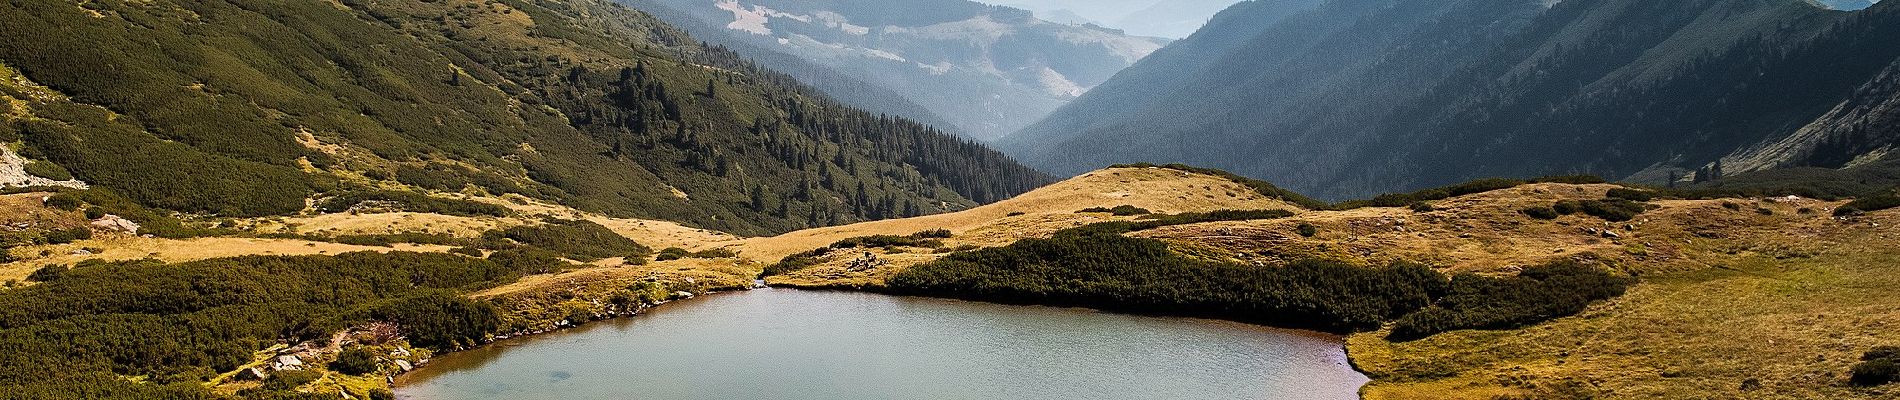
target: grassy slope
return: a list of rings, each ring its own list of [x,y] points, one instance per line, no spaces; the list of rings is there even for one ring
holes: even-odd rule
[[[1422,212],[1401,208],[1365,208],[1343,211],[1308,211],[1286,219],[1192,224],[1135,233],[1169,241],[1177,251],[1202,257],[1272,264],[1306,257],[1327,257],[1374,265],[1396,259],[1424,261],[1449,271],[1505,274],[1524,266],[1565,258],[1599,260],[1644,279],[1629,294],[1573,317],[1510,331],[1459,331],[1409,343],[1389,343],[1379,331],[1349,337],[1353,362],[1375,379],[1363,392],[1371,399],[1481,399],[1501,395],[1534,398],[1757,398],[1881,398],[1879,393],[1845,387],[1845,371],[1861,350],[1900,340],[1888,324],[1900,316],[1900,298],[1891,297],[1900,243],[1888,227],[1900,222],[1900,212],[1886,211],[1846,223],[1827,216],[1841,201],[1773,199],[1665,200],[1633,221],[1613,224],[1579,214],[1541,222],[1517,213],[1521,208],[1564,200],[1600,198],[1615,185],[1537,184],[1431,202],[1438,210]],[[870,250],[892,264],[866,272],[849,272],[844,265],[858,253],[826,259],[822,265],[767,281],[782,285],[833,287],[875,286],[905,267],[941,257],[924,249],[901,249],[898,253]],[[959,227],[949,244],[999,245],[1010,240],[970,233],[1007,232],[1023,237],[1110,217],[1044,210],[1041,226],[1010,218],[976,221],[981,227]],[[851,233],[901,233],[931,226],[923,219],[880,222],[888,229],[852,229],[860,225],[789,234],[784,239],[809,234],[841,238]],[[1108,186],[1168,189],[1167,183],[1138,180],[1095,181]],[[1316,225],[1319,233],[1310,239],[1296,233],[1300,224]],[[1246,202],[1201,204],[1205,208],[1247,208]],[[1755,390],[1742,392],[1744,380],[1759,379]],[[1176,192],[1163,191],[1159,199],[1181,199]],[[1137,190],[1134,198],[1155,198],[1157,194]],[[1081,178],[1055,187],[1090,181]]]
[[[843,108],[780,75],[759,69],[720,49],[708,48],[644,14],[597,0],[507,0],[280,2],[265,0],[167,0],[152,2],[50,1],[1,5],[0,55],[0,96],[9,107],[0,116],[5,142],[23,139],[35,159],[58,162],[83,180],[118,191],[148,206],[229,217],[296,214],[309,196],[358,185],[404,185],[446,192],[517,193],[622,217],[665,219],[734,232],[761,234],[836,223],[964,208],[1026,190],[1047,179],[975,144],[918,125]],[[623,69],[639,69],[640,86],[622,82]],[[833,199],[857,200],[850,207],[833,207]]]
[[[1369,264],[1395,259],[1421,260],[1455,271],[1498,273],[1557,258],[1589,258],[1604,261],[1644,278],[1629,294],[1576,316],[1511,331],[1459,331],[1409,343],[1390,343],[1377,331],[1348,338],[1354,363],[1376,380],[1365,389],[1367,399],[1450,399],[1518,395],[1536,398],[1677,398],[1706,396],[1764,398],[1881,398],[1879,393],[1842,386],[1849,361],[1867,348],[1900,340],[1888,324],[1900,318],[1900,300],[1891,296],[1900,249],[1889,227],[1900,222],[1900,211],[1882,211],[1848,223],[1826,217],[1839,202],[1782,199],[1672,200],[1628,223],[1611,224],[1579,215],[1541,222],[1515,213],[1519,208],[1562,200],[1600,197],[1611,185],[1536,184],[1433,202],[1437,210],[1424,213],[1403,208],[1366,208],[1344,211],[1306,211],[1286,219],[1192,224],[1137,233],[1170,241],[1175,249],[1199,257],[1268,262],[1318,255]],[[948,228],[956,232],[947,245],[996,246],[1082,224],[1123,217],[1074,210],[1127,204],[1167,212],[1296,207],[1255,195],[1217,177],[1163,169],[1112,169],[1086,175],[994,205],[958,213],[809,230],[768,238],[745,239],[663,222],[615,219],[543,203],[511,204],[519,218],[457,217],[426,214],[350,214],[242,220],[259,231],[382,233],[420,230],[470,237],[475,231],[527,223],[536,216],[585,217],[652,247],[728,248],[740,251],[741,258],[687,259],[632,266],[611,258],[560,273],[534,276],[477,294],[508,309],[507,334],[545,329],[564,319],[614,315],[617,295],[665,299],[675,290],[704,291],[744,287],[762,267],[788,251],[800,251],[849,237]],[[779,285],[853,287],[875,285],[904,267],[941,257],[925,249],[873,250],[891,266],[852,273],[844,264],[857,253],[832,258],[811,269],[770,279]],[[109,235],[63,247],[107,247],[99,258],[134,257],[148,251],[168,260],[198,259],[179,255],[216,244],[203,240],[128,239]],[[334,253],[328,243],[287,242],[248,250],[281,254]],[[1295,233],[1299,224],[1316,225],[1319,234],[1307,239]],[[23,215],[68,220],[27,206]],[[24,275],[31,268],[13,268],[40,261],[8,265],[6,273]],[[1619,238],[1607,238],[1586,229],[1618,231]],[[1741,392],[1748,379],[1759,379],[1756,390]]]
[[[1254,192],[1243,185],[1215,176],[1161,168],[1114,168],[1089,173],[1000,202],[961,212],[799,231],[767,238],[750,239],[736,245],[742,256],[761,262],[774,262],[787,255],[814,249],[851,237],[874,235],[905,235],[931,229],[949,229],[956,235],[945,243],[950,247],[969,245],[986,247],[1003,246],[1025,237],[1045,237],[1056,231],[1094,222],[1134,217],[1116,217],[1103,213],[1076,213],[1087,208],[1129,205],[1164,213],[1201,212],[1229,209],[1275,209],[1300,210],[1298,206]],[[841,254],[821,266],[787,276],[775,276],[767,281],[775,285],[846,286],[878,285],[893,269],[853,272],[843,271],[848,258]],[[882,254],[900,267],[935,259],[937,254]]]
[[[1893,297],[1893,288],[1900,287],[1900,249],[1891,230],[1873,227],[1900,223],[1900,215],[1886,211],[1852,224],[1820,223],[1773,234],[1744,226],[1728,231],[1742,236],[1725,239],[1687,239],[1683,251],[1690,269],[1646,274],[1642,283],[1628,295],[1577,316],[1522,330],[1494,332],[1460,332],[1409,343],[1388,343],[1375,333],[1352,336],[1349,347],[1356,364],[1376,380],[1364,390],[1368,399],[1438,399],[1481,398],[1496,394],[1530,395],[1536,398],[1883,398],[1882,392],[1845,387],[1845,372],[1867,348],[1900,341],[1891,321],[1900,320],[1900,299]]]

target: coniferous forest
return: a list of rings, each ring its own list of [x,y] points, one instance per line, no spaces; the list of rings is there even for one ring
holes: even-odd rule
[[[75,177],[159,209],[230,216],[282,215],[299,211],[307,197],[361,190],[365,183],[398,183],[428,191],[516,194],[614,215],[675,220],[710,228],[750,234],[956,210],[1015,195],[1050,180],[982,146],[911,121],[847,108],[780,74],[757,67],[723,48],[706,46],[638,11],[596,0],[501,0],[477,2],[353,1],[287,4],[246,0],[181,0],[156,2],[12,2],[0,14],[0,64],[30,84],[0,84],[0,94],[28,103],[28,113],[0,120],[22,141],[22,155],[62,167]]]

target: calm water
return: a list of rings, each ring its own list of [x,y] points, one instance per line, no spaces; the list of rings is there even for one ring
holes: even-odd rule
[[[409,399],[1115,399],[1352,399],[1367,378],[1349,369],[1338,338],[1215,321],[1121,315],[1074,309],[1012,306],[855,293],[767,289],[705,297],[666,305],[647,314],[439,357],[427,367],[399,378],[398,397]]]

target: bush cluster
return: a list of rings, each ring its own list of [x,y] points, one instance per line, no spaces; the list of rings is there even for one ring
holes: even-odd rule
[[[1622,222],[1631,220],[1649,209],[1650,205],[1619,197],[1599,200],[1565,200],[1557,202],[1550,206],[1534,206],[1521,209],[1520,213],[1535,219],[1546,220],[1553,220],[1563,215],[1569,215],[1581,213],[1612,222]]]
[[[669,247],[658,252],[656,256],[656,261],[667,261],[688,258],[716,259],[719,258],[732,258],[738,255],[731,250],[723,248],[719,248],[696,252],[692,252],[678,247]]]
[[[320,200],[315,204],[318,211],[328,213],[343,212],[365,203],[375,204],[401,211],[424,213],[434,213],[461,216],[506,216],[510,214],[510,210],[502,206],[466,200],[441,198],[410,191],[376,190],[352,190],[333,194]]]
[[[484,233],[485,247],[495,250],[506,250],[521,246],[525,246],[547,251],[578,261],[588,262],[611,257],[643,258],[652,253],[651,249],[594,222],[582,220],[549,219],[542,224],[518,226]]]
[[[837,250],[856,248],[878,248],[911,247],[929,248],[943,250],[945,244],[940,240],[954,236],[948,229],[931,229],[903,236],[889,235],[864,236],[848,238],[820,248],[787,256],[775,263],[766,267],[760,274],[760,278],[785,274],[818,265],[822,258]]]
[[[1088,208],[1078,211],[1078,213],[1106,213],[1118,216],[1135,216],[1152,214],[1152,212],[1146,209],[1129,205],[1122,205],[1111,208],[1097,207]]]
[[[1612,222],[1622,222],[1631,220],[1649,209],[1649,205],[1624,199],[1604,199],[1602,200],[1564,200],[1556,203],[1550,208],[1559,214],[1568,215],[1581,213]]]
[[[0,393],[51,393],[50,388],[65,388],[68,397],[110,397],[106,393],[132,393],[135,398],[206,398],[200,382],[207,371],[230,371],[251,360],[254,352],[275,343],[321,339],[344,327],[371,321],[395,322],[416,345],[442,350],[472,344],[492,332],[500,314],[492,305],[465,297],[464,293],[514,279],[523,273],[519,267],[488,260],[445,254],[364,252],[327,256],[256,256],[167,264],[155,261],[85,262],[41,284],[0,292],[0,367]],[[134,383],[119,376],[148,376],[151,383]],[[296,382],[282,382],[285,387],[299,386]],[[173,381],[185,386],[163,385]]]
[[[1620,296],[1635,280],[1615,275],[1596,267],[1567,260],[1527,268],[1515,277],[1499,278],[1467,274],[1452,277],[1449,292],[1430,307],[1397,320],[1390,337],[1396,340],[1413,340],[1457,329],[1510,329],[1580,312],[1591,303]]]
[[[1281,326],[1344,332],[1376,329],[1385,322],[1400,321],[1394,338],[1418,338],[1454,329],[1498,329],[1520,326],[1574,314],[1593,302],[1617,296],[1634,280],[1568,260],[1530,268],[1516,276],[1499,278],[1466,274],[1451,278],[1423,266],[1402,262],[1369,268],[1329,260],[1300,260],[1283,267],[1261,267],[1190,258],[1171,251],[1163,241],[1123,236],[1133,224],[1113,221],[1065,230],[1048,239],[1026,239],[1004,247],[964,251],[906,269],[887,280],[891,292],[1012,303],[1045,304],[1223,318]]]
[[[351,347],[338,353],[336,359],[328,364],[329,369],[337,372],[350,375],[363,375],[377,371],[378,365],[375,354],[361,347]]]
[[[1190,259],[1174,253],[1160,240],[1124,237],[1107,224],[1094,228],[1065,231],[1049,239],[1025,239],[1009,246],[955,253],[940,260],[911,267],[887,281],[892,292],[1013,303],[1047,304],[1214,317],[1339,332],[1377,328],[1380,323],[1425,306],[1448,285],[1443,276],[1423,266],[1403,263],[1370,268],[1329,261],[1310,260],[1297,262],[1283,268],[1264,268]]]
[[[1888,194],[1881,195],[1865,196],[1856,199],[1836,209],[1834,215],[1838,217],[1853,216],[1869,212],[1878,211],[1900,207],[1900,195]]]
[[[1868,351],[1862,357],[1861,362],[1852,367],[1850,374],[1850,383],[1857,386],[1877,386],[1900,381],[1900,346],[1879,346]]]

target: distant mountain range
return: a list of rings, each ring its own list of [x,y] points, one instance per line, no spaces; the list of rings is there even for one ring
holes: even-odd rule
[[[1702,180],[1723,174],[1792,166],[1843,167],[1884,158],[1900,133],[1900,3],[1886,2],[1858,12],[1833,11],[1806,0],[1329,0],[1308,11],[1297,1],[1250,1],[1223,12],[1201,31],[1158,52],[1040,122],[998,142],[1005,151],[1045,171],[1069,175],[1121,162],[1181,162],[1222,168],[1333,199],[1440,185],[1480,177],[1586,173],[1657,184]]]
[[[1023,10],[958,0],[623,0],[625,4],[651,12],[705,40],[729,47],[770,67],[784,71],[854,105],[877,111],[929,121],[946,121],[948,128],[981,139],[992,139],[1030,124],[1169,42],[1165,39],[1132,36],[1107,28],[1046,22]],[[900,99],[868,101],[855,94],[869,92],[894,94]]]
[[[1091,23],[1124,31],[1132,35],[1182,39],[1196,31],[1214,14],[1242,0],[993,0],[988,3],[1019,8],[1033,11],[1038,18],[1055,22],[1070,23]]]
[[[1822,4],[1830,8],[1838,10],[1846,10],[1850,11],[1866,9],[1874,5],[1879,0],[1817,0]]]

